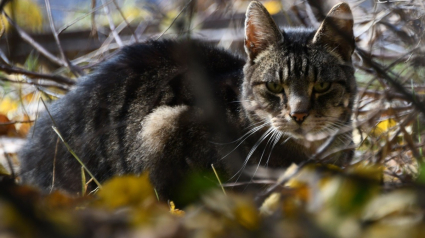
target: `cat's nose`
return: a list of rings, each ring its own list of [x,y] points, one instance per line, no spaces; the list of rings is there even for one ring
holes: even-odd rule
[[[294,121],[295,120],[298,123],[302,123],[309,114],[306,112],[293,112],[295,113],[291,113],[290,115]]]

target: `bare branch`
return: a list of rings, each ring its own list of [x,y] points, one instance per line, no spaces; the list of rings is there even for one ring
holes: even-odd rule
[[[76,77],[81,76],[79,75],[84,75],[84,72],[80,69],[79,68],[74,66],[66,57],[62,47],[56,30],[54,24],[52,13],[51,14],[50,2],[49,0],[45,0],[46,9],[49,20],[51,30],[54,37],[60,53],[62,58],[62,59],[66,65]]]
[[[69,91],[69,88],[63,87],[62,85],[58,84],[42,84],[30,81],[30,82],[23,81],[19,81],[13,80],[0,76],[0,80],[2,81],[14,83],[21,84],[26,84],[38,86],[43,87],[54,87],[64,91]]]
[[[57,65],[67,67],[66,63],[62,60],[53,55],[49,52],[32,38],[22,29],[5,13],[3,13],[6,17],[9,22],[15,29],[21,38],[26,42],[32,46],[39,52],[44,56]]]
[[[395,90],[403,96],[418,110],[425,115],[425,108],[424,103],[418,100],[418,98],[413,95],[406,90],[398,81],[393,78],[377,63],[367,56],[367,53],[361,49],[357,48],[357,51],[364,61],[371,67],[387,82],[391,85],[394,90]]]
[[[124,45],[121,39],[116,31],[115,26],[113,22],[113,20],[110,12],[109,7],[105,2],[105,0],[102,0],[102,2],[105,14],[106,14],[110,27],[110,29],[113,35],[115,40],[120,47],[123,47]]]
[[[2,122],[1,121],[0,126],[4,126],[17,124],[28,123],[32,123],[36,121],[34,120],[28,120],[26,121],[16,121]]]
[[[118,5],[115,0],[112,0],[116,8],[120,14],[127,26],[130,30],[132,34],[135,39],[136,42],[138,42],[138,40],[137,35],[136,35],[134,30],[131,26],[122,12],[119,6]]]
[[[31,78],[40,78],[49,80],[54,81],[58,83],[69,85],[72,85],[76,83],[73,80],[63,77],[64,76],[45,74],[30,71],[13,66],[9,66],[1,64],[0,65],[0,70],[9,74],[22,74],[27,76]]]
[[[94,17],[93,13],[94,13],[104,6],[102,5],[95,8],[93,8],[86,14],[77,18],[70,23],[62,27],[58,30],[58,36],[70,27],[79,21],[90,15],[93,17],[92,22],[94,22]],[[111,0],[106,3],[107,4],[109,4],[113,1]],[[92,0],[94,1],[96,0]]]
[[[191,0],[186,3],[186,4],[178,14],[173,20],[169,26],[155,39],[158,40],[172,27],[172,26],[179,17],[183,12],[189,5],[192,1],[193,0]]]

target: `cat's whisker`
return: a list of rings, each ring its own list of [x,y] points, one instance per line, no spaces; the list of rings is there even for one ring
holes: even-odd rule
[[[254,123],[253,123],[245,128],[246,129],[252,128],[253,127],[259,124],[264,123],[268,121],[268,119],[264,119],[258,122]],[[269,123],[271,123],[270,121]]]
[[[238,100],[236,101],[232,101],[229,103],[238,103],[247,102],[251,102],[251,100]]]
[[[238,142],[245,138],[247,135],[247,137],[251,136],[247,134],[250,134],[253,130],[257,131],[256,128],[258,127],[254,128],[253,128],[247,132],[239,138],[233,141],[225,143],[211,142],[212,143],[218,145],[226,145]],[[256,123],[254,123],[245,128],[246,129],[253,127],[254,127],[259,124],[263,123],[267,121],[267,118]],[[260,127],[262,127],[263,127],[268,124],[266,122],[265,124]]]
[[[236,182],[238,181],[250,158],[258,147],[264,140],[264,139],[272,133],[274,129],[275,128],[271,127],[262,135],[256,143],[251,149],[246,158],[243,164],[242,163],[242,168],[237,171],[230,179],[230,180],[234,178],[235,176],[239,174],[239,175],[236,180]]]
[[[266,151],[268,146],[273,139],[277,136],[279,132],[274,128],[270,128],[274,130],[270,131],[272,132],[272,134],[267,142],[261,155],[260,159],[254,172],[250,179],[250,182],[252,182],[261,164],[261,162]],[[274,143],[273,146],[272,145],[271,149],[271,151],[274,146]],[[248,184],[247,185],[248,187]]]
[[[220,159],[220,161],[227,157],[229,155],[233,152],[248,138],[256,132],[258,131],[267,125],[271,123],[268,122],[266,123],[265,123],[252,129],[244,135],[239,139],[234,142],[236,142],[242,139],[243,139],[236,147]]]
[[[271,148],[268,158],[266,162],[265,167],[268,167],[268,165],[272,152],[274,148],[277,144],[281,138],[285,133],[278,131],[277,136],[276,134],[275,140]],[[289,136],[282,144],[285,144],[290,138]]]

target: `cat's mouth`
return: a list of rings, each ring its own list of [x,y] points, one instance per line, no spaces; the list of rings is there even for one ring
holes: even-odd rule
[[[305,130],[304,130],[300,127],[296,129],[290,134],[292,134],[294,138],[299,139],[304,139],[306,134]]]
[[[293,138],[299,140],[305,140],[307,133],[303,128],[300,127],[294,130],[290,133]]]
[[[296,139],[301,142],[304,141],[309,141],[309,139],[308,138],[315,135],[316,133],[313,131],[307,128],[302,128],[301,126],[293,130],[289,133],[294,139]]]
[[[302,143],[302,141],[308,141],[310,137],[315,136],[317,132],[322,131],[316,126],[314,126],[303,124],[302,125],[293,123],[285,123],[281,121],[273,121],[272,126],[278,130],[293,138]]]

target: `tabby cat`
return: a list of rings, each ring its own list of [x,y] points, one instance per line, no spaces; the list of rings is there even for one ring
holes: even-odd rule
[[[92,74],[80,80],[75,89],[48,107],[50,115],[46,112],[38,119],[20,155],[21,163],[21,176],[24,183],[33,183],[45,191],[58,189],[74,193],[81,192],[81,166],[51,127],[55,127],[64,140],[98,180],[102,182],[113,176],[127,174],[139,174],[147,170],[152,183],[162,200],[172,197],[175,189],[191,171],[211,171],[211,164],[234,181],[243,175],[247,165],[275,167],[282,167],[308,160],[330,136],[335,134],[328,147],[330,163],[344,165],[350,161],[353,152],[331,152],[345,148],[352,142],[349,129],[337,134],[338,129],[349,125],[356,88],[351,58],[354,48],[352,12],[346,3],[338,4],[330,11],[318,30],[306,28],[285,29],[282,33],[261,3],[252,1],[246,13],[244,46],[247,55],[246,59],[199,41],[187,40],[164,40],[126,46],[112,59],[104,63]],[[90,183],[89,189],[93,189],[96,184]]]

